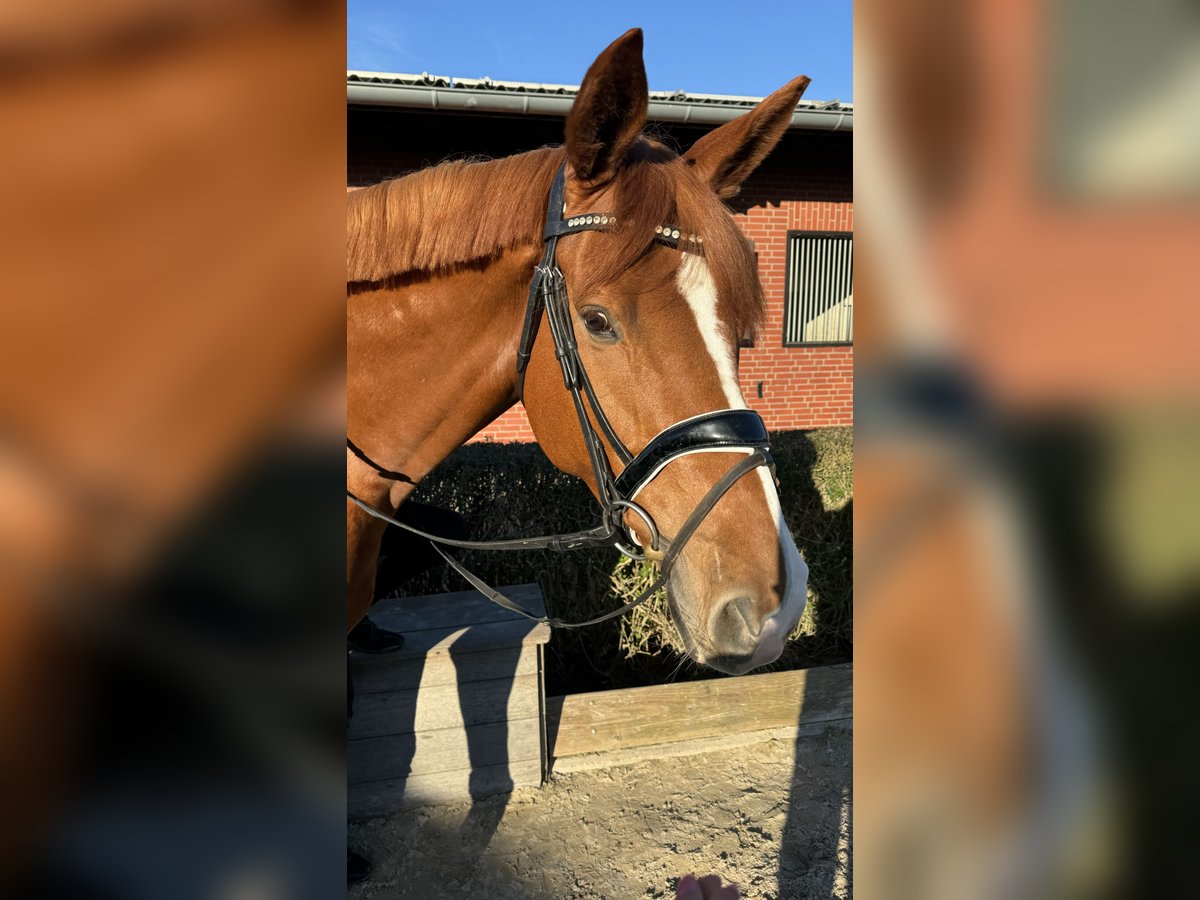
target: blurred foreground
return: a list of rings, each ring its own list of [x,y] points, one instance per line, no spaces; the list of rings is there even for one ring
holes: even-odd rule
[[[342,357],[344,22],[338,6],[257,2],[161,5],[137,1],[6,10],[0,45],[0,247],[0,360],[0,792],[4,829],[0,852],[4,896],[206,897],[329,896],[343,890]],[[1200,243],[1200,21],[1192,4],[1098,0],[859,2],[857,16],[858,366],[856,424],[856,886],[862,898],[1182,896],[1190,893],[1190,824],[1200,747],[1189,690],[1196,680],[1199,440],[1195,255]]]
[[[339,4],[249,2],[161,4],[133,0],[6,7],[0,39],[0,247],[0,360],[0,810],[0,895],[84,897],[328,896],[343,890],[343,795],[342,472],[343,12]]]
[[[864,0],[856,5],[856,205],[859,250],[856,394],[855,885],[862,900],[1191,896],[1191,828],[1200,744],[1190,693],[1197,677],[1200,428],[1196,346],[1200,325],[1195,269],[1200,239],[1200,21],[1195,4],[927,0],[903,5]]]

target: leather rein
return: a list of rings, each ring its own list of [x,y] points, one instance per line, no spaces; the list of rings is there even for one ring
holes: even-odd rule
[[[765,427],[758,413],[747,409],[718,410],[680,421],[660,432],[635,456],[619,438],[595,394],[578,351],[564,277],[556,262],[557,243],[561,237],[589,230],[604,231],[616,224],[616,217],[594,213],[565,219],[565,164],[558,169],[551,187],[543,236],[545,250],[531,281],[516,362],[518,396],[522,398],[526,371],[543,317],[547,320],[567,391],[571,396],[593,472],[602,511],[600,524],[591,529],[567,534],[489,541],[456,540],[427,533],[377,509],[347,490],[347,498],[370,515],[427,540],[455,571],[489,600],[521,616],[557,628],[575,628],[595,624],[623,615],[646,601],[665,584],[683,548],[721,498],[746,474],[762,465],[774,469]],[[639,543],[624,521],[629,513],[641,519],[649,531],[652,553],[661,554],[659,576],[633,600],[619,608],[579,623],[537,614],[517,604],[469,571],[442,547],[503,551],[547,549],[560,552],[591,547],[612,547],[633,560],[649,558],[630,547]],[[734,465],[706,493],[671,540],[660,534],[652,516],[634,498],[671,462],[688,454],[713,451],[744,452],[747,456]],[[413,483],[406,475],[379,466],[348,439],[350,451],[383,477]],[[655,229],[655,241],[677,248],[682,236],[677,228],[662,226]],[[625,468],[615,476],[605,449],[605,439]],[[587,412],[589,408],[599,427],[598,432]]]

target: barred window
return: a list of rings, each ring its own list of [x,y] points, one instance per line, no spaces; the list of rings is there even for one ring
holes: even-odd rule
[[[788,242],[784,321],[784,346],[792,346],[817,343],[847,343],[853,341],[853,234],[848,232],[788,231]]]

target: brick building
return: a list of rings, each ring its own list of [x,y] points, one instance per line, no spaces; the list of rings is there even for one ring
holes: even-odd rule
[[[741,350],[740,376],[743,394],[772,430],[852,424],[853,311],[852,306],[853,207],[852,186],[853,109],[848,105],[802,101],[788,133],[730,204],[737,220],[754,245],[767,301],[767,318],[752,343]],[[348,184],[353,189],[451,158],[476,154],[497,157],[562,142],[564,121],[576,87],[462,80],[427,76],[352,72],[348,74]],[[682,150],[717,125],[751,108],[759,98],[652,93],[649,117],[655,136]],[[504,441],[534,439],[519,404],[479,434],[480,438]]]

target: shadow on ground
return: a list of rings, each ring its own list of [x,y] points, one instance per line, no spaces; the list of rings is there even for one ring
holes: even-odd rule
[[[848,898],[848,830],[841,825],[847,807],[852,740],[848,727],[824,725],[820,733],[804,737],[798,745],[780,740],[683,757],[650,760],[614,768],[558,775],[541,788],[519,788],[510,795],[447,806],[418,808],[351,826],[351,843],[375,860],[375,880],[350,891],[354,900],[373,898],[490,896],[520,898],[586,897],[590,900],[673,897],[675,879],[689,872],[716,873],[742,887],[744,900],[821,897]],[[784,889],[779,890],[780,858],[787,860]]]

